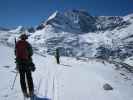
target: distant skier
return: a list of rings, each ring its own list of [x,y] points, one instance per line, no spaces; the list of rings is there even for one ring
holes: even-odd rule
[[[59,52],[59,48],[56,48],[56,51],[55,56],[57,64],[60,64],[60,57]]]
[[[20,40],[18,40],[15,46],[16,63],[16,66],[17,64],[16,68],[18,71],[20,75],[20,82],[22,91],[25,97],[28,97],[33,95],[34,93],[34,86],[32,77],[31,72],[31,71],[35,71],[35,66],[33,62],[32,61],[32,57],[33,53],[32,46],[31,47],[30,43],[29,43],[25,40],[29,38],[28,37],[26,34],[22,34],[20,37]],[[28,91],[27,89],[28,87]]]

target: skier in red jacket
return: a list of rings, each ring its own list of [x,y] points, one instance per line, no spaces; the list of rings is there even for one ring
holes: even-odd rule
[[[35,66],[32,61],[32,57],[33,53],[32,46],[31,47],[30,43],[29,43],[25,40],[29,38],[28,37],[26,34],[22,34],[20,37],[20,40],[18,40],[15,46],[15,48],[16,61],[17,67],[15,68],[19,71],[20,77],[20,82],[22,91],[25,97],[28,97],[33,95],[34,91],[33,79],[32,78],[31,71],[35,71]],[[28,89],[29,89],[27,92],[27,87],[28,85]],[[29,94],[28,92],[29,91]]]

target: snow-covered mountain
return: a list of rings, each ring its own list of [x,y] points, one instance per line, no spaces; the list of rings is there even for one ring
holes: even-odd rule
[[[83,10],[68,10],[70,11],[60,12],[57,11],[51,15],[48,19],[44,21],[34,29],[34,27],[32,33],[30,33],[29,40],[32,44],[36,51],[42,53],[46,53],[53,54],[55,50],[56,47],[60,48],[60,54],[63,55],[67,56],[84,57],[99,57],[105,59],[112,59],[110,58],[117,59],[124,59],[133,56],[133,44],[132,46],[133,41],[132,36],[133,38],[133,14],[132,14],[125,16],[91,16],[87,11]],[[21,28],[20,27],[15,30],[11,31],[8,32],[6,36],[1,33],[2,37],[1,42],[4,36],[4,40],[8,41],[8,43],[13,43],[14,39],[14,37],[17,37],[21,34],[17,34],[19,33]]]
[[[36,32],[30,37],[29,41],[35,45],[39,45],[39,48],[41,48],[41,51],[45,51],[47,48],[47,52],[51,53],[55,48],[59,47],[62,55],[73,56],[77,56],[92,57],[96,56],[97,57],[101,57],[105,59],[109,58],[111,56],[114,58],[118,58],[118,56],[122,59],[127,57],[128,56],[132,56],[132,45],[130,45],[132,41],[133,29],[133,15],[131,14],[123,17],[121,16],[92,16],[85,11],[81,10],[71,10],[73,11],[69,11],[62,13],[61,13],[57,11],[52,15],[45,21],[40,24],[37,28]]]
[[[38,26],[37,29],[43,29],[46,25],[50,25],[56,28],[62,29],[63,31],[70,32],[84,33],[100,31],[111,30],[116,29],[114,28],[120,27],[120,28],[125,26],[125,27],[130,24],[131,24],[130,22],[123,20],[125,19],[121,16],[92,16],[86,11],[82,10],[70,10],[68,11],[67,11],[63,13],[57,11],[52,15],[45,21],[41,23],[42,24]]]

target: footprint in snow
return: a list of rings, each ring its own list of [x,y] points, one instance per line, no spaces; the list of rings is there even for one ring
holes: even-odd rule
[[[5,68],[10,68],[12,66],[5,65],[7,66],[2,66]]]

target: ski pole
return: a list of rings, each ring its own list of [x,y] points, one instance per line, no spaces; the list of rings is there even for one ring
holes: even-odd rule
[[[13,90],[16,79],[16,78],[18,74],[18,72],[17,72],[14,79],[13,83],[11,87],[11,90]],[[15,54],[16,52],[16,38],[14,39],[15,45]]]
[[[13,83],[11,87],[11,90],[13,90],[15,83],[18,73],[19,72],[17,72],[14,79]]]

